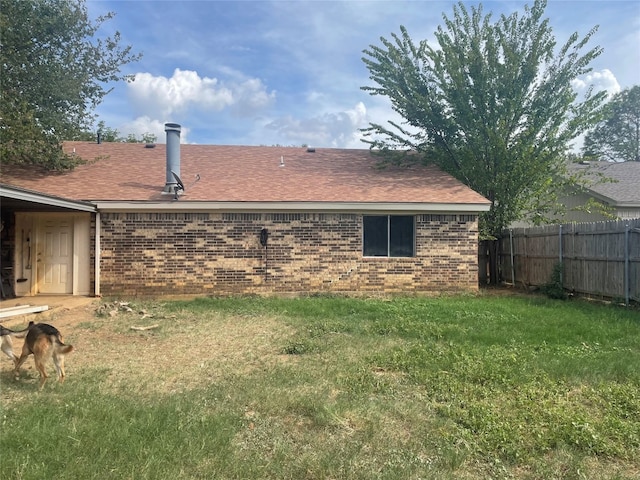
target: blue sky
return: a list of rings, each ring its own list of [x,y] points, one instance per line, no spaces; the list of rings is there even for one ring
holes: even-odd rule
[[[102,33],[120,32],[124,43],[143,53],[142,59],[122,69],[136,78],[131,84],[118,83],[96,111],[100,120],[124,134],[154,133],[164,143],[164,122],[181,123],[183,143],[247,145],[308,145],[318,147],[365,148],[359,130],[372,122],[381,123],[397,118],[385,98],[370,95],[360,88],[371,84],[361,53],[371,45],[380,45],[380,37],[388,38],[405,26],[414,41],[434,39],[433,33],[442,22],[442,13],[452,16],[453,1],[243,1],[87,0],[90,18],[112,11],[117,15],[103,26]],[[598,24],[599,29],[587,46],[602,46],[605,51],[592,63],[593,73],[574,82],[577,90],[590,84],[613,93],[640,83],[640,3],[636,0],[588,1],[549,0],[546,12],[558,44],[564,43],[574,31],[582,37]],[[495,16],[523,10],[526,1],[483,1],[483,9]]]

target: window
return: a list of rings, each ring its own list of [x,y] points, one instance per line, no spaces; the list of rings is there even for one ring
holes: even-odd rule
[[[365,215],[363,218],[363,252],[364,256],[407,257],[412,257],[415,255],[414,240],[415,233],[414,220],[414,216],[374,216]]]

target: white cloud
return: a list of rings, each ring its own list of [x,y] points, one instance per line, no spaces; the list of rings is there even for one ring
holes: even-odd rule
[[[128,84],[128,92],[135,114],[141,117],[146,116],[152,118],[166,118],[173,115],[187,113],[191,110],[210,112],[231,108],[238,115],[247,115],[270,104],[275,98],[275,92],[267,92],[266,88],[259,79],[249,79],[244,81],[225,84],[216,78],[202,77],[195,71],[183,70],[176,68],[171,78],[156,76],[145,72],[135,74],[133,83]]]
[[[250,79],[238,84],[233,87],[233,95],[234,101],[231,108],[234,113],[241,116],[252,116],[257,111],[265,108],[272,104],[275,98],[275,92],[268,93],[259,79]]]
[[[266,125],[266,128],[277,132],[278,136],[293,145],[306,144],[313,146],[323,146],[339,148],[363,148],[363,144],[359,140],[361,136],[359,129],[368,126],[366,106],[360,102],[350,109],[334,113],[326,113],[315,117],[299,119],[291,116],[285,116],[272,121]]]
[[[599,71],[594,71],[579,79],[574,79],[572,82],[572,87],[580,94],[586,93],[587,89],[592,85],[594,93],[601,91],[606,91],[609,97],[621,91],[620,85],[614,74],[608,69],[604,69]]]
[[[579,95],[587,92],[588,88],[593,87],[593,94],[602,91],[606,91],[609,99],[614,95],[621,91],[621,86],[613,73],[608,69],[603,69],[599,71],[594,71],[580,79],[573,79],[572,86]],[[579,154],[584,143],[585,133],[575,138],[571,145],[571,150],[575,153]]]

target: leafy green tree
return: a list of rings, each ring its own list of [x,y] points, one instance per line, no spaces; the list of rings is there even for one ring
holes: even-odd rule
[[[605,93],[593,95],[590,90],[581,101],[570,85],[573,79],[590,71],[588,64],[602,52],[598,46],[582,54],[582,50],[595,32],[596,27],[581,39],[576,32],[558,49],[548,19],[543,18],[546,1],[536,0],[532,7],[525,6],[523,14],[503,15],[493,23],[490,13],[484,16],[482,6],[467,8],[461,3],[454,6],[452,19],[443,14],[444,24],[435,31],[436,46],[425,40],[415,44],[403,26],[400,35],[392,34],[392,39],[381,38],[382,46],[371,45],[364,53],[363,60],[377,86],[361,87],[371,94],[389,97],[394,110],[405,120],[402,124],[389,121],[388,125],[372,124],[365,130],[371,147],[383,151],[388,162],[433,162],[490,200],[490,211],[480,217],[481,239],[497,239],[505,227],[526,213],[552,209],[548,193],[556,188],[566,169],[564,158],[570,142],[595,123]],[[493,250],[492,282],[496,281],[495,254]],[[407,150],[414,154],[398,154]]]
[[[98,125],[98,131],[101,136],[101,141],[106,142],[118,142],[122,141],[120,134],[118,130],[113,128],[107,127],[102,120]]]
[[[606,104],[602,120],[598,123],[594,129],[587,133],[583,148],[583,154],[587,157],[610,161],[640,161],[640,86],[636,85],[617,94]]]
[[[97,127],[97,132],[90,131],[84,132],[77,137],[76,140],[95,141],[97,140],[97,136],[99,133],[101,142],[111,142],[134,143],[155,143],[157,140],[157,135],[147,132],[139,136],[133,133],[132,132],[123,137],[117,129],[106,126],[105,121],[99,121]]]
[[[155,143],[157,139],[156,135],[148,132],[139,136],[135,134],[131,133],[125,137],[120,140],[127,143]]]
[[[61,141],[79,138],[94,121],[93,111],[109,91],[106,86],[111,82],[128,79],[120,73],[121,66],[139,59],[139,55],[132,53],[131,46],[121,46],[120,34],[116,32],[113,36],[98,38],[97,33],[101,25],[113,17],[113,12],[99,17],[94,21],[90,20],[83,0],[0,0],[0,162],[7,164],[39,164],[52,169],[71,168],[76,161],[62,152]]]

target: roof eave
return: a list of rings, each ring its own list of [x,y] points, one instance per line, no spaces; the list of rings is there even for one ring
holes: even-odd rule
[[[94,202],[98,210],[104,212],[143,211],[151,212],[166,211],[208,211],[231,212],[309,212],[335,213],[354,212],[368,213],[385,212],[412,213],[416,214],[425,213],[476,213],[489,211],[490,203],[428,203],[406,202],[402,203],[390,202],[193,202],[178,200],[173,202],[101,201]]]
[[[612,206],[619,208],[640,208],[640,202],[628,202],[623,201],[619,202],[612,202],[611,205]]]
[[[598,192],[589,189],[588,193],[597,200],[607,204],[613,207],[640,207],[640,202],[632,200],[618,200],[614,198]]]
[[[7,185],[0,185],[0,197],[8,198],[46,206],[50,206],[79,211],[92,212],[96,212],[96,207],[94,203],[67,199],[55,196]]]

